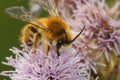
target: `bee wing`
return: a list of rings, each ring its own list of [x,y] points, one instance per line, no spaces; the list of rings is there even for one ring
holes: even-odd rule
[[[39,19],[35,17],[30,13],[22,6],[16,6],[8,8],[4,11],[7,13],[7,14],[16,19],[20,20],[31,23],[32,24],[36,26],[39,26],[41,29],[48,30],[46,29],[45,28],[42,24],[43,23],[39,23],[41,22],[36,19]]]
[[[51,16],[59,16],[59,14],[55,4],[55,1],[53,0],[39,0],[38,2],[40,6],[44,9],[48,11]]]

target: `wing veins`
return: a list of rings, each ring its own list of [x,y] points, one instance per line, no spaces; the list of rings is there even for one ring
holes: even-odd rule
[[[41,22],[40,24],[40,20],[39,22],[36,17],[35,17],[30,13],[22,6],[21,7],[19,6],[14,6],[16,7],[11,7],[6,9],[5,12],[12,17],[16,19],[21,20],[27,22],[28,22],[33,25],[37,26],[42,29],[44,30],[48,30],[47,31],[50,29],[45,28]]]

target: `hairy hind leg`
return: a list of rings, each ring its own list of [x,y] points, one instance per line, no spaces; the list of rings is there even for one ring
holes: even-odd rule
[[[45,47],[46,53],[48,56],[49,49],[50,51],[50,46],[46,44]]]
[[[28,27],[24,27],[21,31],[21,35],[19,41],[20,39],[20,42],[28,44],[29,41],[30,43],[30,38],[32,33],[30,29],[29,30],[29,25]]]
[[[33,37],[32,43],[33,41],[32,48],[32,52],[35,52],[37,47],[38,47],[38,46],[40,42],[41,34],[39,33],[35,33]]]

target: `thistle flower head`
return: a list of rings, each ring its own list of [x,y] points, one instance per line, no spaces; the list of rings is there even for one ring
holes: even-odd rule
[[[8,71],[4,71],[0,74],[2,75],[10,77],[11,80],[89,80],[90,78],[90,74],[89,69],[85,64],[81,62],[81,59],[80,59],[78,54],[76,53],[74,49],[72,49],[69,51],[63,51],[59,57],[59,59],[54,49],[51,48],[49,53],[47,56],[44,52],[45,50],[40,47],[38,49],[34,54],[31,52],[29,47],[27,46],[25,46],[24,50],[20,50],[16,48],[9,49],[15,54],[16,57],[15,58],[11,57],[7,57],[8,62],[3,62],[3,64],[14,67],[16,69],[14,70]]]
[[[111,8],[109,8],[107,4],[106,5],[105,0],[75,0],[77,1],[73,1],[74,6],[71,7],[73,8],[68,7],[71,9],[72,13],[69,17],[67,14],[69,12],[65,12],[65,10],[61,13],[66,13],[67,16],[64,17],[67,21],[71,28],[74,34],[79,33],[83,26],[84,24],[86,27],[86,28],[79,38],[75,42],[74,40],[74,45],[78,46],[76,47],[79,48],[86,48],[87,51],[96,52],[96,55],[103,54],[105,54],[107,61],[110,61],[110,57],[111,53],[115,53],[116,55],[120,55],[120,35],[119,26],[120,28],[120,23],[119,19],[116,19],[120,16],[117,14],[120,14],[118,10],[120,5],[118,2]],[[68,4],[71,5],[68,2],[66,5]]]

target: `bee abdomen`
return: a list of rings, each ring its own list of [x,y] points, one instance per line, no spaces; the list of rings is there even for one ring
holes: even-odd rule
[[[34,33],[37,33],[38,32],[35,28],[31,26],[30,28],[29,26],[30,30]]]

